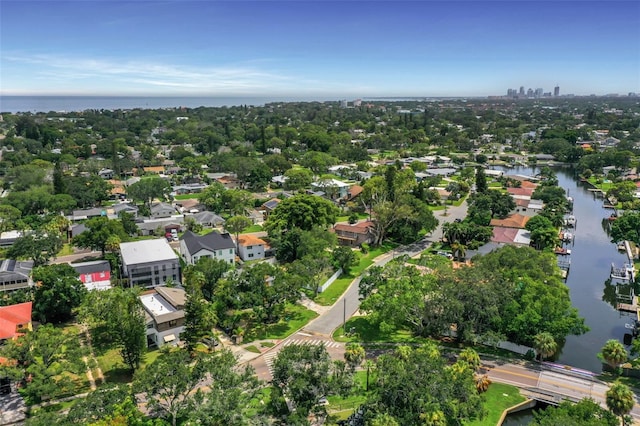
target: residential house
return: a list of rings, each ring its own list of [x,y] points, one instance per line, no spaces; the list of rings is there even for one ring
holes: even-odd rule
[[[234,264],[236,253],[236,246],[231,236],[227,233],[220,234],[214,231],[202,236],[196,234],[190,231],[186,231],[180,238],[180,254],[187,264],[196,264],[200,258],[207,257],[224,261],[230,264]]]
[[[174,215],[169,217],[149,219],[141,219],[139,218],[136,224],[141,235],[146,236],[159,234],[157,233],[165,234],[173,229],[179,232],[182,230],[184,222],[184,215]]]
[[[108,216],[107,207],[95,207],[91,208],[73,210],[72,215],[68,218],[72,221],[77,221],[89,219],[96,217],[104,216]]]
[[[430,176],[448,177],[451,176],[457,172],[457,168],[429,168],[424,171],[424,173]]]
[[[311,183],[311,189],[316,192],[320,191],[325,193],[327,197],[333,200],[343,198],[347,196],[350,185],[341,181],[334,179],[324,179]]]
[[[190,217],[194,219],[196,222],[204,227],[211,228],[216,227],[223,226],[226,221],[220,216],[210,211],[203,211],[199,212],[185,216],[185,219]]]
[[[175,203],[179,212],[182,213],[196,213],[205,209],[205,207],[198,199],[194,198],[190,198],[188,199],[180,200],[176,200]]]
[[[262,209],[264,212],[264,219],[266,220],[271,212],[276,208],[281,201],[281,200],[277,198],[274,198],[262,204]]]
[[[189,183],[187,184],[177,185],[172,188],[174,194],[179,195],[186,194],[199,193],[209,186],[202,183]]]
[[[165,238],[122,243],[120,245],[120,251],[122,260],[123,278],[128,278],[130,286],[136,285],[146,287],[153,287],[166,284],[169,280],[179,284],[181,279],[179,259]]]
[[[496,226],[492,229],[493,233],[490,241],[494,243],[508,244],[512,245],[523,246],[529,246],[531,241],[531,237],[529,231],[522,229],[508,227]]]
[[[511,195],[514,198],[527,199],[531,199],[534,189],[532,188],[527,188],[523,187],[515,188],[509,187],[511,188],[507,188],[507,193]]]
[[[12,231],[7,231],[0,233],[0,247],[11,247],[17,239],[21,238],[22,237],[24,233],[22,231],[14,230],[10,230]]]
[[[140,209],[136,206],[128,203],[118,203],[120,204],[115,204],[110,208],[112,209],[115,216],[118,217],[121,212],[125,212],[131,214],[135,217],[137,217],[139,210]]]
[[[114,171],[111,169],[103,169],[99,171],[98,174],[102,179],[109,180],[113,179],[114,175]]]
[[[163,174],[165,169],[164,166],[151,166],[149,167],[144,167],[143,169],[145,174]]]
[[[346,201],[352,201],[356,198],[362,193],[363,189],[363,187],[359,185],[352,185],[349,189],[345,198]]]
[[[338,239],[339,244],[353,247],[357,247],[364,243],[369,244],[373,242],[374,236],[372,231],[373,227],[373,222],[366,220],[353,225],[345,224],[337,224],[330,230],[335,233]]]
[[[18,261],[11,259],[5,259],[0,261],[0,291],[11,291],[28,288],[33,286],[33,282],[31,278],[31,272],[33,268],[33,261]]]
[[[160,203],[155,203],[151,205],[150,212],[152,218],[163,218],[170,217],[177,213],[175,207],[170,204],[162,202],[158,202]]]
[[[32,330],[32,302],[22,303],[0,307],[0,343],[6,340],[11,339],[21,334]]]
[[[178,343],[180,335],[184,331],[185,319],[185,310],[186,298],[184,289],[178,288],[159,287],[145,292],[139,297],[144,309],[147,341],[147,346],[152,346],[161,347],[167,344],[174,345]]]
[[[96,261],[92,261],[76,263],[71,263],[70,266],[74,268],[79,275],[80,280],[88,290],[106,290],[111,288],[111,267],[109,261],[105,260],[100,260]]]
[[[524,229],[526,225],[530,218],[531,217],[520,214],[513,214],[504,219],[499,219],[495,218],[490,221],[490,226],[495,227],[515,228],[520,229]]]
[[[269,247],[265,241],[253,235],[246,234],[244,235],[239,235],[238,240],[238,256],[244,261],[257,260],[265,258],[265,252]]]
[[[285,184],[288,177],[283,175],[272,176],[271,182],[276,186],[282,188]]]

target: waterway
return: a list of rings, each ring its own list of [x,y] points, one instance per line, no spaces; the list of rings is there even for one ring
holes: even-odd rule
[[[571,250],[571,267],[566,283],[569,288],[572,303],[579,311],[590,331],[580,336],[569,336],[557,357],[557,362],[599,373],[602,369],[601,361],[597,358],[597,354],[608,339],[616,339],[622,342],[626,332],[625,323],[631,323],[631,316],[619,313],[613,306],[612,295],[613,286],[606,287],[612,262],[619,266],[627,261],[626,255],[618,251],[616,245],[611,242],[605,231],[602,220],[611,214],[612,210],[603,208],[603,199],[595,197],[583,183],[579,181],[570,168],[555,168],[560,187],[563,187],[574,200],[574,215],[577,221],[574,233],[575,237],[573,245],[569,246]],[[519,174],[532,176],[539,172],[539,169],[521,167],[504,170],[506,174]]]

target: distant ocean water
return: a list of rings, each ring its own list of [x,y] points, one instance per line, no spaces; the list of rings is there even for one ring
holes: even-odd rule
[[[137,108],[150,109],[186,107],[190,108],[205,107],[215,107],[245,105],[258,106],[273,102],[318,101],[335,99],[284,98],[270,97],[121,97],[99,96],[0,96],[0,112],[10,113],[25,112],[62,112],[83,111],[89,109],[132,109]]]

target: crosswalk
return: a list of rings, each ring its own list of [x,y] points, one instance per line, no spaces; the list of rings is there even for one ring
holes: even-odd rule
[[[285,341],[275,349],[265,354],[264,354],[263,358],[268,368],[270,375],[273,376],[273,365],[278,354],[281,349],[287,346],[292,345],[309,345],[318,346],[322,344],[327,348],[340,348],[341,344],[337,342],[328,341],[319,339],[301,339],[295,338],[293,339],[289,339]]]

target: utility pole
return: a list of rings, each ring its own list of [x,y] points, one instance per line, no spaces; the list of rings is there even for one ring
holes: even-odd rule
[[[343,298],[343,334],[346,335],[346,298],[347,297]]]

